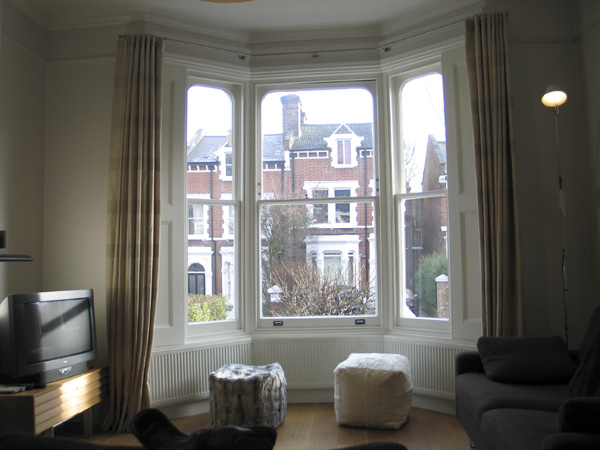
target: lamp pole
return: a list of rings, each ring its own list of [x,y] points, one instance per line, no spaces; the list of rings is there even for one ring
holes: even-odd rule
[[[562,247],[561,266],[563,282],[564,324],[565,334],[565,342],[568,348],[568,294],[567,271],[566,231],[565,223],[566,211],[566,200],[563,188],[563,182],[561,173],[560,158],[560,152],[558,128],[558,121],[559,107],[567,101],[567,94],[555,85],[549,85],[541,101],[545,106],[552,107],[554,111],[555,134],[556,150],[556,156],[558,175],[558,202],[560,210],[561,239]]]

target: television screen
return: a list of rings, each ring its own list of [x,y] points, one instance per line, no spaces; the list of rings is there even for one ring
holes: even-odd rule
[[[30,321],[23,323],[21,334],[24,343],[23,354],[26,365],[54,359],[67,355],[74,355],[92,350],[91,327],[89,301],[85,298],[57,301],[24,303],[24,317],[30,318]]]

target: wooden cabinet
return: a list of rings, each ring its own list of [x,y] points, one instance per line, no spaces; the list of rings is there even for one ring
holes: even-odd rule
[[[84,418],[84,423],[86,434],[91,434],[91,412],[90,408],[108,397],[108,370],[104,369],[95,369],[83,374],[50,383],[44,388],[25,391],[17,394],[0,394],[0,433],[9,432],[21,432],[35,434],[51,431],[53,427],[81,413],[85,413]]]

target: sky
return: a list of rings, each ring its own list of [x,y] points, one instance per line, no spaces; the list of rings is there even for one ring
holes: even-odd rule
[[[329,123],[364,123],[373,121],[373,97],[366,89],[354,89],[295,91],[300,95],[303,109],[307,116],[307,122],[316,124]],[[205,128],[209,134],[226,134],[231,127],[232,101],[224,90],[197,86],[191,88],[188,92],[188,116],[187,120],[188,134],[188,140],[194,135],[199,128]],[[287,94],[291,91],[275,91],[267,94],[264,98],[261,106],[263,118],[262,125],[264,134],[274,134],[282,132],[282,112],[281,97]],[[210,105],[209,109],[204,107]]]

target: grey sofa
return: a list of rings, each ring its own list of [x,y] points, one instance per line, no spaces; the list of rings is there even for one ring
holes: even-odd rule
[[[474,447],[480,450],[596,450],[600,449],[600,307],[592,315],[583,343],[578,351],[569,351],[561,338],[556,336],[545,338],[501,338],[481,337],[477,344],[478,352],[464,352],[457,355],[455,369],[456,412],[458,419],[469,436]]]

